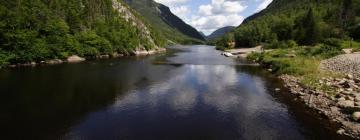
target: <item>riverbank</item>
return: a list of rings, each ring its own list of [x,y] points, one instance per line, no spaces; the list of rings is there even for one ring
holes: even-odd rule
[[[352,58],[350,62],[348,55],[358,58],[360,55],[352,52],[347,52],[351,54],[340,55],[326,60],[325,54],[309,56],[307,52],[309,48],[298,48],[278,49],[257,53],[253,53],[247,56],[247,59],[260,64],[262,67],[275,74],[284,81],[285,87],[289,88],[289,93],[296,95],[296,99],[301,101],[307,106],[333,122],[341,124],[341,127],[335,130],[338,134],[350,136],[354,138],[360,138],[360,78],[357,74],[360,69],[355,69],[360,60]]]
[[[131,54],[124,54],[114,53],[110,55],[109,54],[103,55],[94,56],[90,57],[81,57],[77,55],[73,55],[68,57],[65,59],[55,59],[45,60],[38,62],[20,63],[16,64],[12,64],[8,65],[0,66],[0,69],[5,68],[25,67],[33,67],[43,65],[54,65],[66,63],[77,63],[90,60],[103,59],[119,58],[127,56],[141,56],[152,55],[160,53],[166,52],[166,48],[157,48],[159,49],[151,50],[137,50],[135,51]]]

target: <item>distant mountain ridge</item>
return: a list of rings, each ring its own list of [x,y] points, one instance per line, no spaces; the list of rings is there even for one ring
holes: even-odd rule
[[[172,13],[168,7],[162,4],[156,2],[152,0],[125,0],[125,1],[129,6],[135,10],[141,15],[155,28],[161,31],[161,33],[163,36],[171,41],[183,43],[181,42],[187,42],[192,40],[205,41],[205,38],[194,28],[186,23],[178,17]]]
[[[206,37],[207,40],[210,40],[215,39],[222,36],[227,33],[232,31],[237,27],[232,26],[229,26],[225,27],[218,29]]]

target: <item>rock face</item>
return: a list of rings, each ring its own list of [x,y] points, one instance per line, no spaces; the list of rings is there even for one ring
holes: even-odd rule
[[[174,14],[171,11],[168,7],[162,4],[158,3],[153,0],[124,0],[124,2],[128,4],[131,8],[135,10],[139,13],[154,27],[159,29],[164,36],[168,39],[176,42],[175,36],[179,37],[178,34],[182,37],[187,37],[201,40],[205,40],[204,36],[199,33],[196,29],[186,23]]]
[[[360,54],[343,54],[345,55],[340,55],[323,61],[322,60],[320,68],[324,70],[334,71],[335,72],[339,72],[343,73],[350,74],[357,78],[360,78]]]
[[[155,41],[152,36],[151,33],[150,29],[139,19],[133,13],[129,8],[122,3],[117,0],[112,0],[112,5],[113,9],[121,13],[120,16],[136,28],[139,29],[141,35],[144,39],[148,40],[151,46],[154,46],[155,49],[160,47],[156,45]],[[145,49],[140,43],[139,46],[135,49]]]
[[[84,58],[80,57],[76,55],[72,55],[74,56],[71,56],[67,58],[67,62],[72,63],[76,63],[81,62],[87,60]]]

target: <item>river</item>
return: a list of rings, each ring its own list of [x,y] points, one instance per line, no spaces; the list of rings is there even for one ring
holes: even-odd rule
[[[326,121],[321,119],[292,97],[283,86],[282,82],[274,76],[258,67],[249,65],[243,60],[224,57],[211,46],[178,46],[170,47],[168,53],[145,57],[128,57],[117,59],[89,61],[82,63],[35,67],[28,67],[0,70],[0,89],[1,93],[0,120],[1,132],[0,139],[29,139],[40,140],[44,139],[73,140],[120,140],[124,139],[135,140],[199,140],[278,139],[300,140],[305,139],[347,139],[336,134],[336,126]],[[274,88],[280,88],[281,92],[276,92]]]

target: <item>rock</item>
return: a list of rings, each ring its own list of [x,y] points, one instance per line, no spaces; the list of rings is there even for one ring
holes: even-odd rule
[[[354,49],[342,49],[342,51],[346,54],[351,54],[353,50]]]
[[[346,96],[346,100],[354,101],[354,98],[350,96]]]
[[[110,55],[101,55],[97,57],[100,59],[109,59],[110,57]]]
[[[346,101],[347,100],[343,97],[342,97],[337,100],[338,102],[342,101]]]
[[[87,60],[84,58],[80,57],[76,55],[72,55],[74,56],[71,56],[67,58],[67,62],[72,63],[76,63],[81,62]]]
[[[360,106],[360,102],[355,102],[354,105],[356,106]]]
[[[340,101],[337,103],[339,107],[344,108],[353,108],[354,106],[354,101],[346,100],[344,101]]]
[[[347,80],[343,80],[338,83],[340,85],[344,88],[350,88],[349,82]]]
[[[341,135],[345,133],[345,130],[344,129],[340,129],[337,131],[338,132],[336,133]]]
[[[360,112],[354,112],[352,115],[352,119],[355,121],[359,121],[360,119]]]
[[[353,75],[349,74],[345,77],[348,79],[354,79]]]
[[[294,54],[287,54],[284,56],[289,57],[293,58],[297,56]]]
[[[336,114],[340,113],[339,108],[335,106],[331,106],[333,107],[330,107],[331,112],[335,114]]]
[[[305,96],[306,94],[303,92],[299,92],[297,93],[301,96]]]
[[[52,65],[55,64],[59,64],[63,63],[63,61],[59,59],[52,59],[54,60],[49,60],[44,63]]]
[[[360,102],[360,96],[358,95],[359,96],[355,96],[354,101],[356,102]]]
[[[117,53],[113,53],[111,56],[112,58],[116,58],[124,56],[123,54],[120,54],[116,52]]]
[[[282,89],[279,88],[275,88],[275,91],[278,92]]]
[[[234,55],[228,52],[224,52],[223,55],[227,57],[232,57]]]

